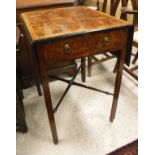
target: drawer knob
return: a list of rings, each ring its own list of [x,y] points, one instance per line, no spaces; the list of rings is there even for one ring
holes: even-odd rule
[[[67,44],[65,44],[64,47],[64,51],[67,55],[68,54],[72,51],[70,51],[70,46]]]
[[[108,37],[104,37],[104,44],[107,46],[111,45],[110,44],[110,39]]]

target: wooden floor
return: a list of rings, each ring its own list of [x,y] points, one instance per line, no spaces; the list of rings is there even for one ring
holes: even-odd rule
[[[138,155],[138,140],[136,140],[132,142],[120,148],[119,148],[116,150],[106,155]]]

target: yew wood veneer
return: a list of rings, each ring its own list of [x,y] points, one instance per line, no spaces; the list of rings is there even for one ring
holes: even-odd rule
[[[108,15],[104,13],[93,10],[86,7],[71,7],[69,8],[63,8],[48,10],[25,13],[22,14],[22,19],[26,29],[30,44],[34,47],[35,58],[37,59],[36,63],[38,62],[40,74],[44,95],[45,103],[46,105],[54,143],[56,144],[58,141],[57,133],[54,116],[51,97],[49,88],[47,72],[46,66],[49,64],[55,64],[60,62],[64,62],[69,60],[73,60],[78,58],[82,58],[102,52],[112,51],[110,52],[118,51],[118,57],[119,61],[118,70],[117,69],[115,84],[113,100],[111,111],[110,120],[112,122],[115,116],[117,106],[121,83],[122,77],[122,73],[124,62],[128,64],[130,61],[133,33],[133,25],[132,25],[125,21],[117,19],[115,17]]]

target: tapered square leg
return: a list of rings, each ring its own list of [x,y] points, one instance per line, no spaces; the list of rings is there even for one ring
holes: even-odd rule
[[[114,95],[112,104],[110,118],[110,122],[114,122],[113,121],[115,117],[117,108],[119,95],[121,84],[123,71],[124,61],[125,56],[125,52],[121,51],[120,53],[121,53],[117,60],[117,66],[115,84],[114,91]]]
[[[53,110],[52,102],[50,92],[49,86],[48,79],[47,71],[44,57],[44,53],[42,52],[38,52],[39,54],[38,56],[39,62],[40,76],[43,90],[45,103],[46,105],[47,112],[50,126],[53,138],[54,145],[55,144],[59,143],[58,142],[58,139],[56,126],[55,121]]]
[[[88,76],[91,76],[92,74],[92,56],[88,56]]]
[[[86,82],[86,63],[85,58],[81,58],[81,76],[82,82]]]

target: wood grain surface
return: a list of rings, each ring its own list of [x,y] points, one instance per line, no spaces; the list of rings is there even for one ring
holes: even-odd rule
[[[86,7],[69,7],[71,8],[66,8],[52,9],[48,10],[31,12],[25,13],[22,14],[22,17],[25,23],[31,37],[32,41],[40,40],[48,38],[53,38],[59,36],[70,35],[74,34],[87,32],[101,30],[111,28],[118,28],[116,27],[131,25],[127,22],[119,19],[117,19],[114,17],[101,12],[90,9]]]

